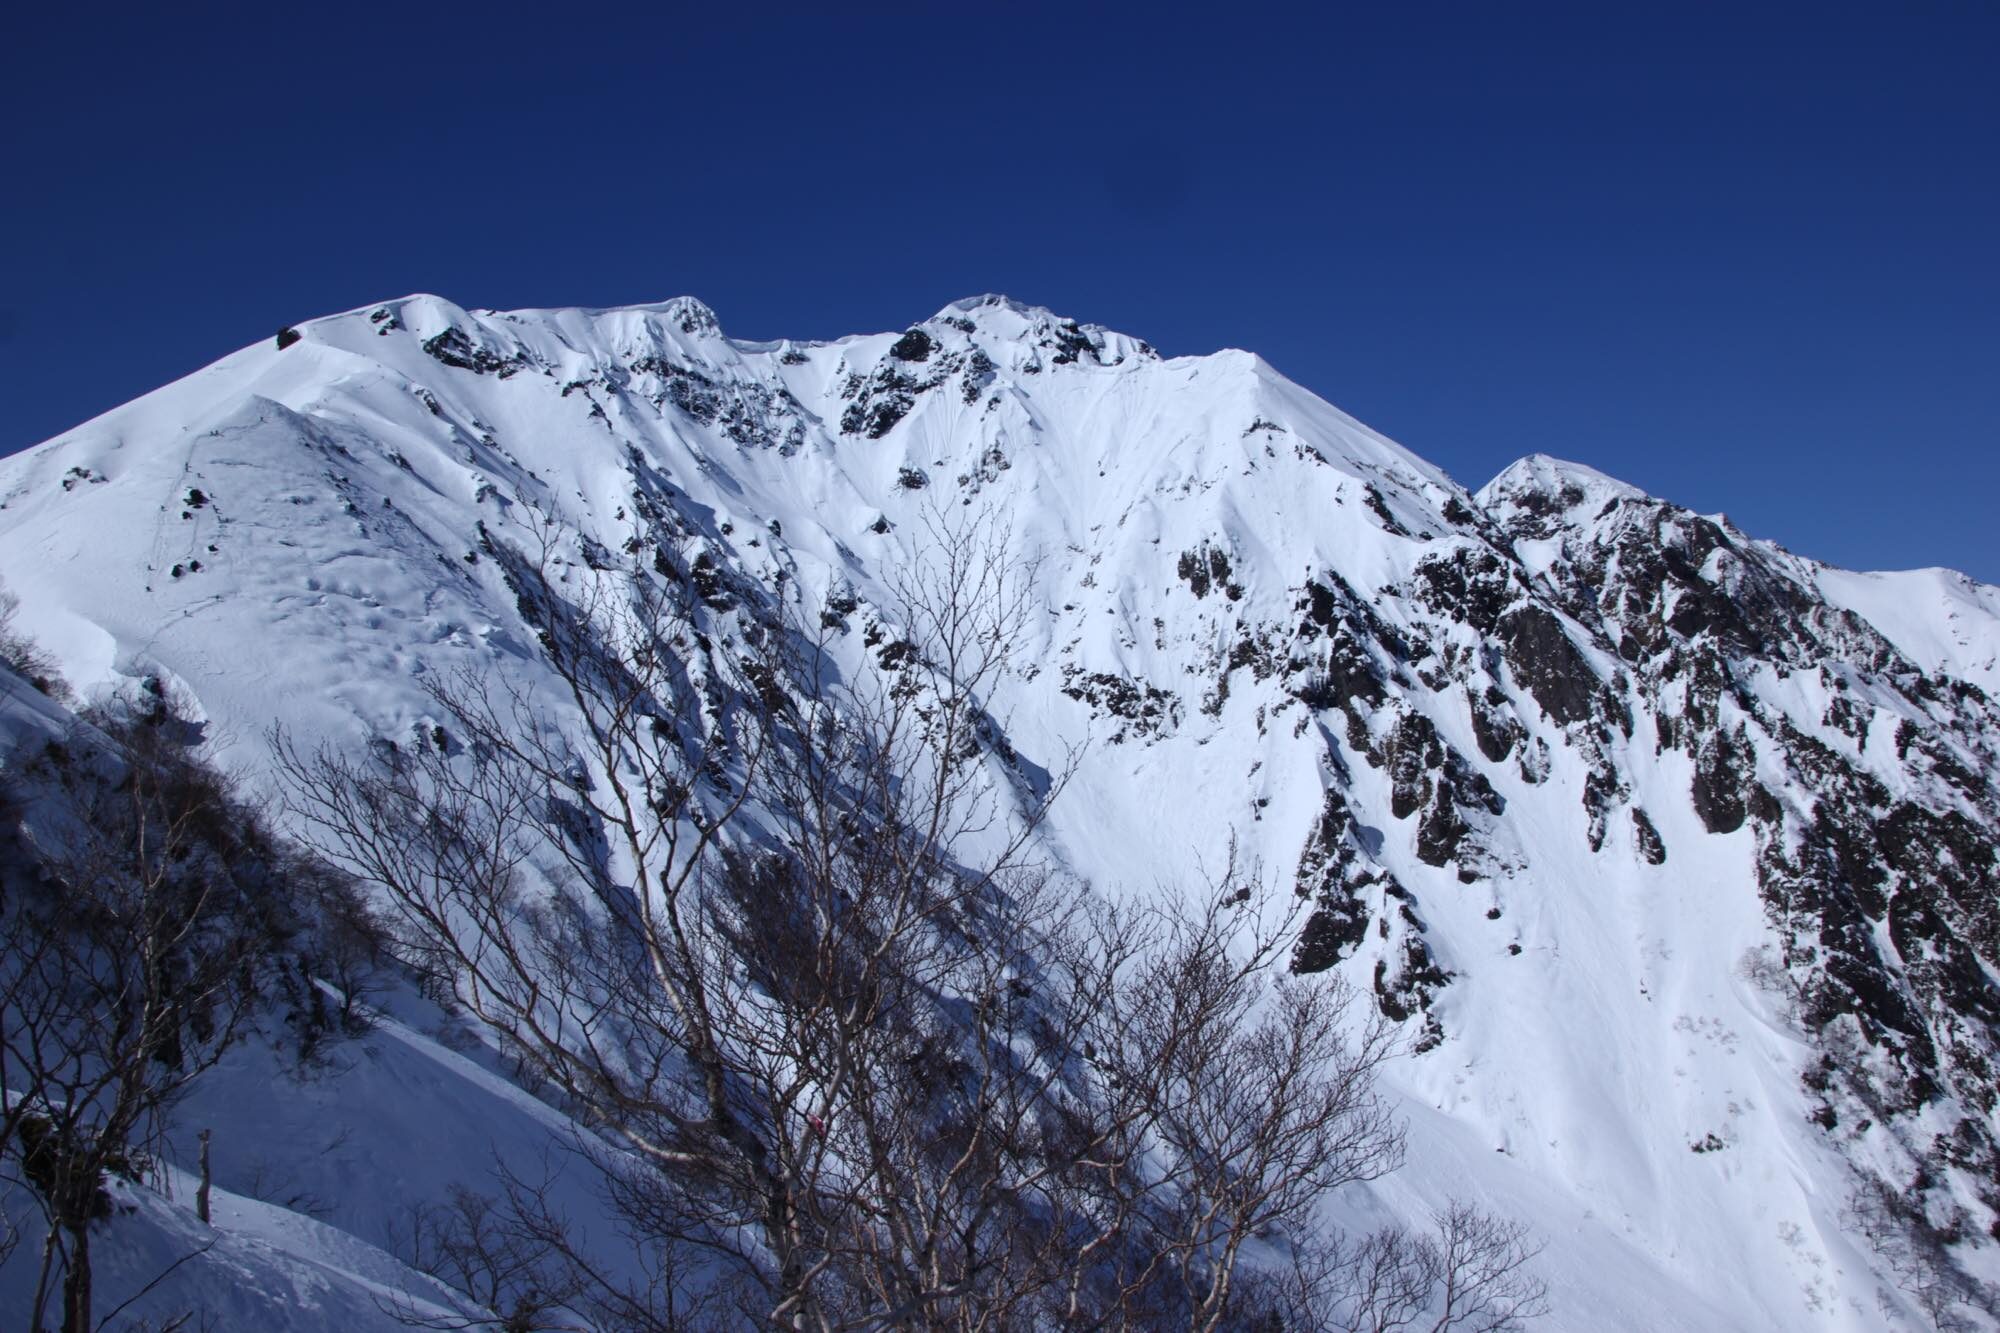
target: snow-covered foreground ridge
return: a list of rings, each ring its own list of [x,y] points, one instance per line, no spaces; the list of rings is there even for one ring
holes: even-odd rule
[[[1543,1238],[1555,1329],[1922,1328],[1914,1288],[2000,1278],[2000,1165],[1994,1063],[2000,1032],[2000,924],[1993,849],[2000,818],[2000,591],[1941,570],[1861,575],[1816,564],[1573,464],[1526,458],[1475,494],[1240,351],[1163,361],[1146,343],[993,296],[957,302],[910,330],[823,342],[736,342],[696,300],[612,310],[473,312],[421,295],[303,324],[0,464],[0,572],[22,600],[21,619],[85,694],[157,679],[192,704],[229,760],[260,781],[269,727],[350,747],[427,728],[425,679],[467,665],[535,690],[547,671],[489,543],[548,513],[577,576],[648,571],[669,547],[705,581],[706,653],[727,653],[748,603],[788,604],[850,663],[897,645],[892,584],[960,519],[993,525],[1033,586],[1017,671],[986,703],[997,787],[1082,760],[1040,834],[1042,855],[1108,893],[1169,892],[1235,856],[1315,901],[1294,965],[1343,969],[1405,1027],[1414,1051],[1390,1076],[1411,1127],[1411,1165],[1348,1207],[1411,1217],[1455,1194],[1530,1223]],[[472,1094],[373,1061],[332,1116],[362,1145],[412,1116],[367,1100],[434,1097],[437,1115],[461,1113]],[[381,1216],[439,1172],[394,1181],[358,1170],[322,1181],[355,1245],[388,1243]],[[485,1129],[468,1137],[467,1175],[486,1157]]]

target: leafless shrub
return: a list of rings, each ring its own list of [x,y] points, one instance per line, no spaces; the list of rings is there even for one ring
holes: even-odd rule
[[[1946,1242],[1920,1210],[1878,1177],[1859,1178],[1850,1196],[1844,1218],[1847,1228],[1862,1237],[1881,1261],[1898,1288],[1913,1301],[1939,1333],[1967,1333],[1984,1325],[1974,1320],[1969,1311],[2000,1319],[2000,1289],[1967,1273],[1953,1258]]]
[[[524,1222],[523,1211],[461,1186],[453,1186],[443,1204],[420,1204],[412,1209],[406,1226],[395,1229],[394,1246],[408,1265],[439,1279],[486,1313],[470,1318],[421,1314],[413,1302],[398,1302],[390,1310],[406,1324],[436,1328],[496,1328],[508,1333],[531,1333],[574,1326],[565,1307],[579,1295],[579,1284],[560,1271],[557,1248]]]
[[[53,657],[28,636],[17,629],[14,623],[19,607],[19,598],[0,582],[0,663],[19,674],[38,690],[61,702],[67,702],[72,696],[68,685],[61,675]]]

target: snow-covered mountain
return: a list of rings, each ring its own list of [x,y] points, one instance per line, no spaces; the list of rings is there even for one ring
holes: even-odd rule
[[[1942,570],[1862,575],[1817,564],[1577,465],[1535,455],[1473,492],[1240,351],[1167,361],[1141,341],[994,296],[957,302],[908,330],[825,342],[738,342],[695,300],[611,310],[482,312],[421,295],[303,324],[0,464],[0,568],[33,632],[84,695],[158,685],[190,706],[228,761],[261,782],[271,724],[348,747],[430,726],[425,679],[467,664],[535,690],[547,669],[489,540],[553,514],[561,556],[579,573],[648,569],[669,546],[708,584],[702,654],[724,653],[758,606],[831,627],[845,662],[896,643],[894,580],[958,521],[991,523],[1033,584],[1019,671],[989,699],[996,787],[1082,756],[1040,834],[1042,855],[1107,894],[1169,893],[1235,856],[1314,901],[1293,965],[1344,970],[1405,1028],[1413,1051],[1389,1075],[1411,1130],[1410,1165],[1343,1207],[1399,1216],[1466,1194],[1538,1231],[1558,1329],[1924,1328],[1915,1289],[1942,1280],[2000,1281],[2000,1133],[1993,1062],[1999,1049],[2000,591]],[[272,1173],[328,1204],[329,1221],[294,1227],[286,1254],[332,1253],[346,1284],[379,1282],[395,1212],[532,1138],[540,1113],[487,1069],[395,1025],[335,1076],[289,1094],[249,1055],[210,1093],[217,1114],[255,1089],[256,1168],[217,1168],[256,1225],[241,1245],[272,1247]]]

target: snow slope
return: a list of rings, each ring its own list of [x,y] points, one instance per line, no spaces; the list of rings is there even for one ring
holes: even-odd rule
[[[2000,592],[1949,573],[1851,574],[1790,555],[1573,463],[1524,459],[1477,494],[1239,351],[1164,361],[1143,342],[993,296],[957,302],[909,330],[816,343],[739,343],[695,300],[619,309],[480,312],[417,295],[301,325],[295,345],[257,344],[0,465],[0,571],[22,599],[21,618],[84,693],[131,691],[150,678],[183,697],[233,764],[260,775],[271,725],[350,746],[425,726],[424,677],[468,665],[535,689],[547,675],[488,542],[526,540],[531,511],[557,516],[556,546],[579,581],[646,570],[669,547],[718,571],[715,635],[726,644],[754,599],[843,622],[836,658],[860,671],[874,623],[894,639],[895,585],[955,522],[994,524],[1033,582],[1019,672],[986,701],[1017,761],[988,756],[996,792],[1083,753],[1042,835],[1044,855],[1108,893],[1187,892],[1231,853],[1316,902],[1297,965],[1341,967],[1406,1026],[1415,1050],[1390,1076],[1412,1125],[1410,1167],[1341,1208],[1413,1216],[1458,1193],[1525,1220],[1543,1236],[1557,1330],[1919,1327],[1896,1277],[1847,1216],[1859,1171],[1906,1191],[1967,1270],[1993,1278],[1995,941],[1993,886]],[[218,1090],[262,1155],[331,1206],[327,1247],[386,1244],[377,1181],[417,1195],[477,1168],[489,1125],[506,1153],[532,1152],[531,1114],[390,1027],[336,1080],[291,1091],[247,1063]],[[333,1123],[352,1135],[331,1155],[309,1145]],[[283,1252],[318,1254],[323,1229]]]

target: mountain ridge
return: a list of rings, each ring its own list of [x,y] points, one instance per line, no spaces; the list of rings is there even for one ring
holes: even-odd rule
[[[1156,892],[1238,852],[1314,903],[1295,964],[1341,968],[1405,1029],[1416,1053],[1394,1079],[1433,1156],[1365,1205],[1415,1211],[1459,1177],[1548,1234],[1560,1327],[1590,1327],[1605,1308],[1657,1327],[1865,1326],[1910,1310],[1884,1260],[1844,1217],[1855,1189],[1882,1181],[1918,1201],[1907,1227],[1973,1283],[2000,1278],[1992,1061],[1999,1046],[1993,851],[2000,769],[2000,589],[1926,571],[1854,575],[1784,551],[1580,465],[1531,454],[1474,491],[1238,350],[1164,360],[1141,340],[993,295],[966,298],[903,330],[817,342],[738,342],[693,298],[600,310],[470,311],[421,293],[296,325],[297,341],[250,347],[0,464],[0,560],[35,631],[85,692],[172,689],[253,773],[271,723],[350,747],[425,729],[424,677],[471,663],[533,691],[547,682],[492,543],[546,536],[579,587],[679,568],[704,584],[712,657],[769,614],[828,629],[842,670],[858,671],[899,638],[893,585],[956,521],[988,524],[1026,574],[1035,613],[1018,649],[1031,667],[989,701],[1003,739],[984,756],[995,791],[1090,741],[1040,843],[1049,860],[1108,892]]]

